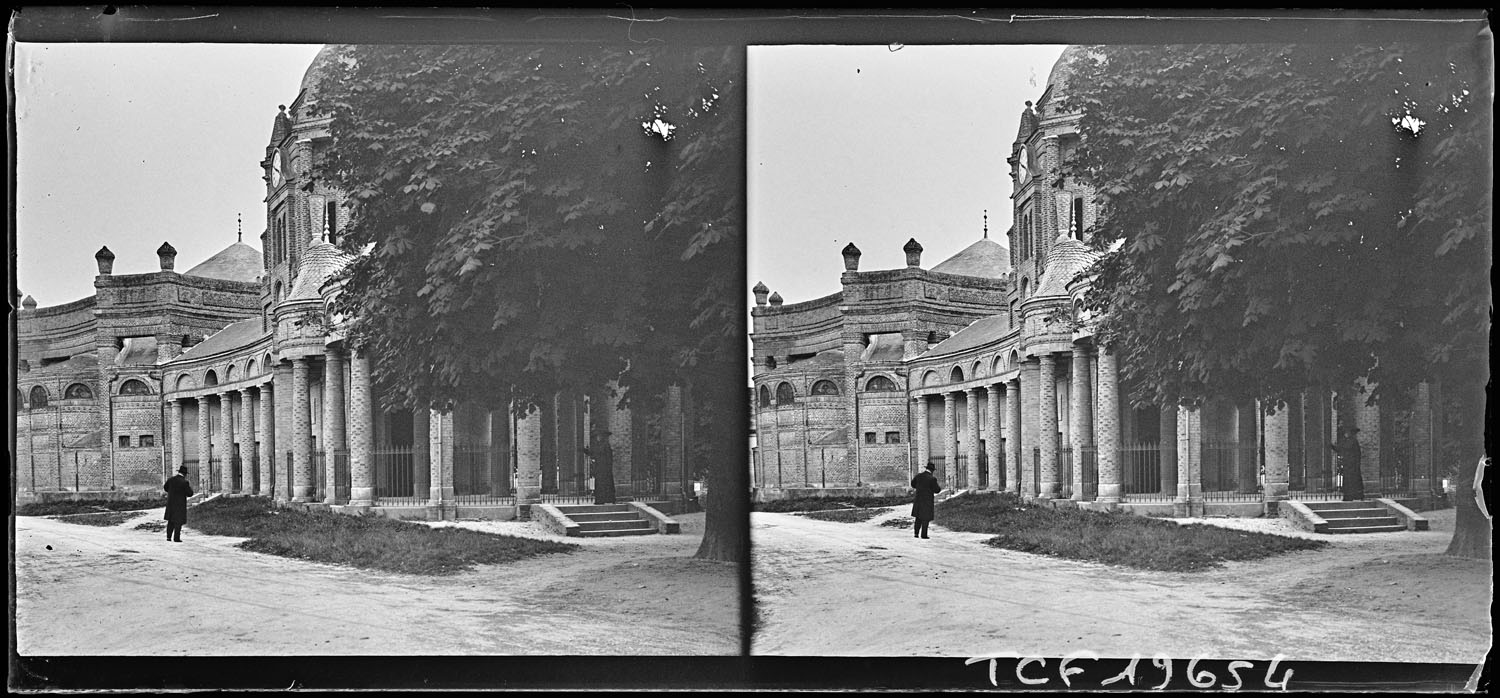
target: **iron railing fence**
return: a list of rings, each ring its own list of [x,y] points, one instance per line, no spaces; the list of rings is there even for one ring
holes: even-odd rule
[[[1311,500],[1338,499],[1342,497],[1340,486],[1342,480],[1334,473],[1329,458],[1316,459],[1310,458],[1306,448],[1298,444],[1288,448],[1288,498],[1298,500]]]
[[[243,492],[243,469],[242,456],[235,454],[230,457],[230,465],[231,491],[237,493]]]
[[[1071,499],[1074,487],[1073,458],[1073,450],[1071,446],[1060,444],[1057,453],[1058,480],[1059,484],[1058,497],[1064,499]]]
[[[1204,501],[1259,501],[1261,497],[1260,477],[1262,458],[1260,446],[1255,443],[1246,443],[1209,441],[1203,444],[1201,459],[1201,479]]]
[[[1177,494],[1163,482],[1163,453],[1170,451],[1175,452],[1175,446],[1164,449],[1159,441],[1137,441],[1123,444],[1118,450],[1118,462],[1121,472],[1122,488],[1125,499],[1132,501],[1157,501],[1173,499]]]
[[[222,479],[221,479],[223,467],[222,459],[216,455],[209,458],[208,475],[209,487],[205,488],[205,491],[212,492],[221,492],[223,489]]]
[[[953,486],[955,490],[967,489],[968,485],[967,471],[968,469],[968,455],[964,453],[959,453],[954,457],[953,474]]]
[[[289,449],[285,453],[284,467],[285,476],[284,491],[283,495],[288,501],[293,497],[293,490],[297,479],[294,469],[294,451]]]
[[[513,504],[516,500],[499,486],[500,478],[505,475],[492,455],[492,447],[487,444],[459,444],[454,447],[453,464],[454,495],[458,502],[470,504]]]
[[[1033,447],[1032,452],[1031,492],[1034,497],[1040,495],[1041,491],[1040,474],[1041,474],[1040,465],[1040,447]]]
[[[416,492],[414,474],[414,447],[409,445],[383,445],[372,449],[371,453],[373,474],[375,482],[375,495],[378,503],[383,506],[409,506],[425,504],[430,496],[428,492]]]
[[[1082,492],[1082,500],[1091,502],[1097,498],[1098,490],[1097,447],[1093,445],[1080,447],[1078,456],[1082,462],[1082,481],[1080,485]]]

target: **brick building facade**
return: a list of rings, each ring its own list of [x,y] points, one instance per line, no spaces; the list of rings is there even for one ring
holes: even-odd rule
[[[461,404],[446,412],[386,409],[371,380],[373,358],[346,345],[340,318],[327,311],[340,288],[333,276],[353,257],[335,244],[348,219],[343,195],[320,176],[321,150],[330,146],[330,117],[318,109],[318,87],[330,71],[334,46],[316,56],[293,103],[279,108],[260,164],[266,184],[266,220],[259,251],[240,242],[185,273],[174,272],[175,251],[164,243],[159,273],[113,276],[111,252],[99,250],[95,297],[43,309],[28,297],[18,317],[17,459],[14,466],[18,497],[41,496],[57,492],[100,494],[138,492],[159,495],[162,480],[185,464],[197,491],[266,495],[280,501],[321,504],[406,518],[511,517],[536,500],[588,498],[593,482],[587,451],[595,433],[608,435],[618,494],[635,498],[671,498],[682,492],[688,451],[683,392],[673,388],[659,411],[615,410],[610,385],[586,395],[560,395],[523,417]]]
[[[1004,489],[1031,497],[1177,513],[1262,511],[1284,499],[1337,497],[1339,478],[1329,445],[1339,424],[1357,425],[1367,493],[1423,498],[1435,489],[1432,386],[1422,386],[1411,409],[1395,413],[1364,404],[1363,396],[1312,389],[1271,414],[1258,403],[1211,399],[1200,407],[1131,407],[1115,356],[1097,347],[1081,301],[1090,279],[1083,273],[1097,256],[1085,242],[1096,213],[1093,192],[1063,169],[1078,144],[1078,115],[1059,108],[1079,46],[1061,55],[1036,103],[1026,102],[1009,159],[1013,224],[1004,247],[986,238],[929,270],[921,269],[919,241],[908,241],[906,269],[860,271],[857,245],[845,247],[841,292],[791,305],[761,283],[754,288],[752,402],[756,445],[751,479],[760,499],[852,489],[873,492],[900,490],[929,461],[948,489]]]

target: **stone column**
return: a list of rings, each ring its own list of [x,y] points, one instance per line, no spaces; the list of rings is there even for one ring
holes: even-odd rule
[[[1012,476],[1007,479],[1007,491],[1018,494],[1021,488],[1023,455],[1022,442],[1021,391],[1021,383],[1019,379],[1013,379],[1006,384],[1006,397],[1005,404],[1007,416],[1006,451],[1007,467]]]
[[[369,507],[374,505],[375,492],[372,462],[374,443],[373,399],[369,360],[363,352],[356,351],[352,354],[350,366],[351,380],[348,433],[350,454],[349,459],[351,489],[349,495],[349,505],[356,507]]]
[[[232,402],[232,391],[226,391],[218,393],[220,408],[220,436],[218,448],[220,452],[220,477],[221,491],[225,493],[236,492],[233,483],[233,461],[235,437]]]
[[[980,461],[980,451],[979,444],[981,431],[979,403],[978,396],[984,392],[982,388],[966,391],[966,443],[967,447],[966,488],[973,491],[979,490],[979,473],[983,465]]]
[[[1037,472],[1040,439],[1039,396],[1040,370],[1038,361],[1028,360],[1023,364],[1020,388],[1022,398],[1021,465],[1024,480],[1022,490],[1024,495],[1033,495],[1040,491],[1040,479]]]
[[[1359,379],[1356,383],[1364,389],[1350,396],[1353,407],[1353,422],[1358,431],[1355,436],[1361,451],[1361,468],[1366,492],[1379,492],[1383,486],[1381,482],[1381,461],[1383,454],[1381,448],[1380,409],[1379,405],[1369,405],[1367,401],[1375,386]]]
[[[212,448],[210,406],[209,396],[205,394],[197,397],[198,409],[198,436],[199,472],[197,476],[201,491],[208,492],[217,490],[218,482],[213,479],[211,466]]]
[[[1433,478],[1434,445],[1432,421],[1434,420],[1432,394],[1429,383],[1421,382],[1415,390],[1409,425],[1410,453],[1409,476],[1412,492],[1422,497],[1428,497],[1437,484]]]
[[[453,469],[454,445],[453,412],[432,410],[430,416],[430,466],[431,470],[429,506],[442,506],[454,501]]]
[[[182,426],[183,416],[182,398],[171,398],[170,403],[170,431],[169,436],[172,453],[169,464],[171,475],[175,475],[184,463],[184,442]]]
[[[956,460],[956,402],[955,393],[948,391],[943,393],[944,405],[944,455],[945,459],[943,481],[945,489],[953,489],[956,484],[955,464]]]
[[[541,425],[541,415],[537,407],[530,407],[524,417],[517,418],[515,422],[515,432],[517,459],[517,506],[529,517],[529,506],[540,502],[542,468],[541,463],[542,432]]]
[[[292,502],[302,503],[313,501],[316,472],[312,460],[311,408],[310,399],[309,362],[304,356],[292,359],[292,374],[293,382],[292,401],[293,417],[292,422],[293,452],[292,473]]]
[[[324,488],[327,502],[331,504],[347,503],[349,499],[347,480],[341,476],[348,467],[348,442],[347,438],[344,376],[344,360],[342,351],[329,348],[325,355],[323,386],[323,422],[326,481]]]
[[[1000,385],[992,384],[985,387],[987,400],[986,404],[987,410],[986,421],[988,435],[986,453],[987,461],[985,465],[988,473],[988,489],[996,491],[1000,490],[1000,484],[1003,479],[1001,470],[1002,454],[1001,408]]]
[[[272,383],[268,381],[259,386],[258,406],[259,410],[259,431],[260,442],[257,452],[259,474],[260,496],[275,497],[274,485],[275,459],[276,454],[274,392]]]
[[[1196,516],[1202,513],[1201,448],[1201,417],[1199,407],[1179,407],[1177,411],[1177,458],[1178,464],[1177,497],[1174,503],[1174,515],[1178,517]]]
[[[1097,354],[1098,378],[1098,412],[1095,419],[1099,489],[1098,502],[1117,503],[1122,500],[1121,471],[1119,460],[1120,438],[1120,423],[1118,385],[1117,358],[1113,352],[1101,347]]]
[[[253,399],[248,388],[236,392],[239,396],[237,412],[238,422],[236,434],[238,438],[241,467],[241,479],[239,492],[255,494],[254,462],[256,431],[254,419]]]
[[[1172,494],[1177,491],[1178,477],[1177,439],[1178,409],[1175,404],[1160,408],[1159,435],[1160,463],[1160,493],[1165,494]]]
[[[926,395],[920,395],[913,398],[916,412],[916,433],[911,436],[917,448],[916,462],[909,475],[914,476],[924,470],[931,457],[929,434],[928,399]]]
[[[1058,472],[1058,411],[1056,381],[1056,361],[1053,354],[1047,353],[1039,356],[1039,369],[1038,392],[1039,396],[1038,423],[1040,455],[1040,471],[1041,487],[1039,498],[1046,499],[1058,498],[1060,486]]]
[[[281,361],[273,367],[273,399],[272,430],[271,449],[274,486],[274,495],[277,501],[290,501],[295,484],[293,457],[293,416],[295,411],[293,401],[293,373],[290,361]]]
[[[1091,385],[1088,350],[1084,345],[1075,344],[1072,349],[1070,412],[1070,443],[1073,453],[1072,465],[1074,486],[1071,499],[1084,502],[1086,450],[1093,446],[1093,423]]]
[[[413,410],[412,420],[413,424],[413,497],[419,497],[426,493],[430,493],[431,471],[430,445],[431,421],[431,414],[429,409],[419,407]]]
[[[1287,498],[1289,471],[1289,439],[1288,408],[1280,405],[1274,413],[1265,415],[1264,420],[1265,477],[1263,493],[1264,513],[1268,516],[1277,516],[1279,503]]]

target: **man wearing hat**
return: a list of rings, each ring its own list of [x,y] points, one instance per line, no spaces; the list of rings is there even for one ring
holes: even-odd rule
[[[914,537],[928,538],[928,524],[934,517],[934,495],[940,492],[942,488],[933,473],[935,465],[929,461],[924,471],[917,474],[911,481],[911,485],[915,490],[915,497],[912,509],[912,515],[915,521],[914,528]]]
[[[179,467],[178,474],[173,476],[166,481],[163,488],[167,495],[167,503],[163,520],[167,522],[166,533],[168,541],[181,542],[181,530],[186,520],[187,499],[195,493],[186,477],[189,469],[184,465]]]

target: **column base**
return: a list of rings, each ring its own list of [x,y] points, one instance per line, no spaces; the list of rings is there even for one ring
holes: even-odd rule
[[[518,505],[525,506],[540,502],[541,491],[541,487],[539,486],[521,486],[516,489],[516,500]]]
[[[1060,483],[1043,481],[1040,487],[1040,491],[1036,498],[1046,500],[1057,499],[1060,492]]]
[[[293,489],[293,495],[290,501],[293,503],[309,503],[314,501],[314,488],[307,486],[295,486]]]
[[[370,507],[374,505],[374,495],[375,489],[372,487],[356,487],[351,489],[348,504],[355,507]]]

